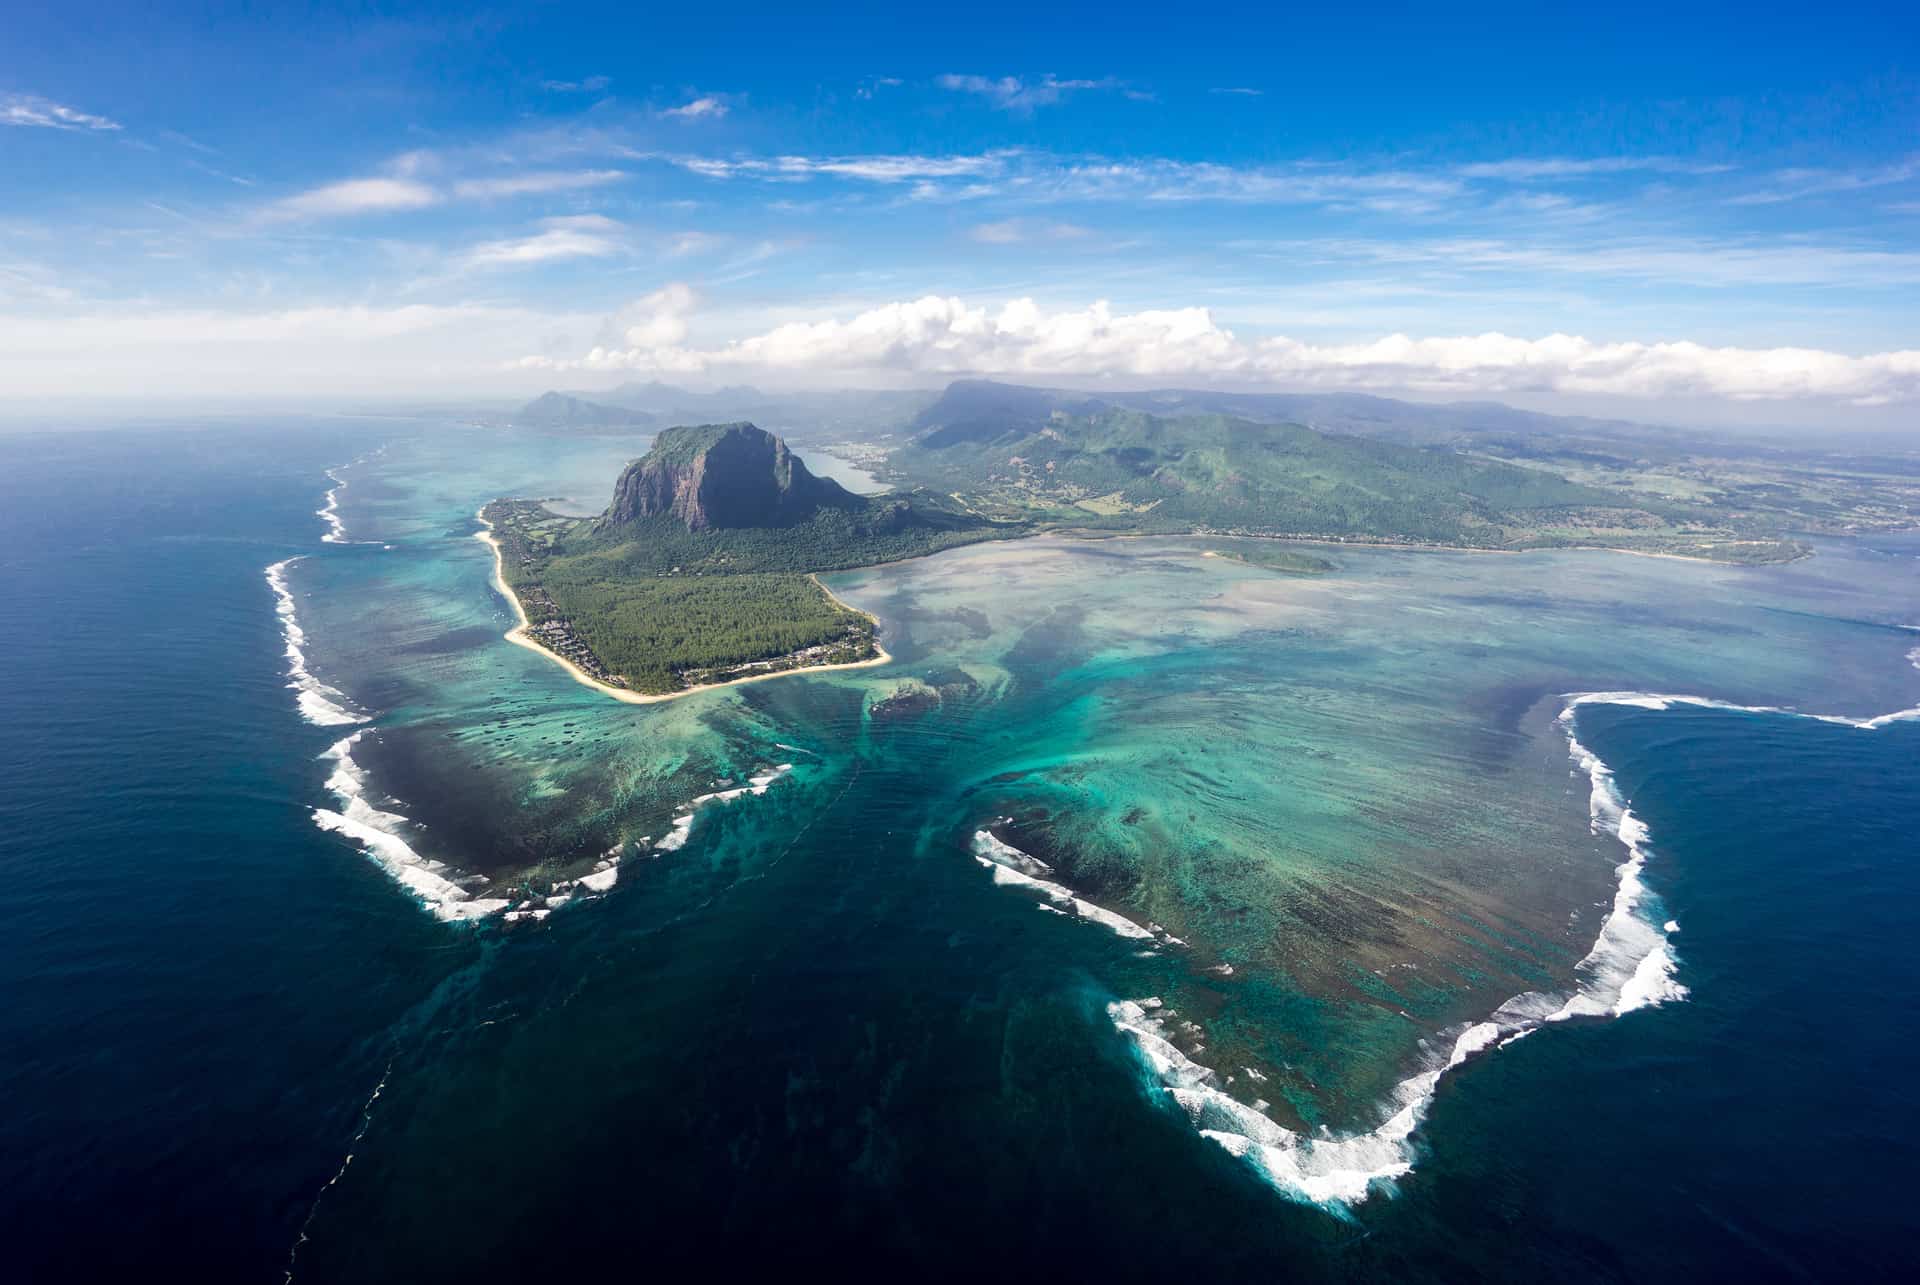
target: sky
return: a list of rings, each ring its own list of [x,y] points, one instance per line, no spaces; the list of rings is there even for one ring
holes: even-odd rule
[[[1705,422],[1920,426],[1920,20],[1914,6],[1416,6],[993,6],[836,6],[829,16],[778,6],[24,5],[15,0],[0,36],[0,399],[503,398],[657,378],[693,386],[904,386],[975,373],[1054,383],[1355,390]]]

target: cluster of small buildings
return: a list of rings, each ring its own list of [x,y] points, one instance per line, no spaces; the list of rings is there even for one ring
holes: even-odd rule
[[[530,627],[529,631],[543,646],[571,662],[597,681],[621,685],[586,644],[574,632],[569,621],[561,619],[552,619]]]
[[[843,638],[798,650],[779,657],[737,665],[685,671],[682,677],[693,685],[724,681],[766,672],[775,672],[824,664],[834,659],[836,653],[843,653],[850,647],[858,649],[861,643],[870,640],[858,625],[850,627]]]

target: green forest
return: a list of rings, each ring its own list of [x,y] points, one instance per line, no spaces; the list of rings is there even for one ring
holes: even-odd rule
[[[1750,562],[1790,560],[1805,550],[1793,541],[1742,529],[1687,499],[1605,486],[1447,446],[1419,446],[1205,413],[1169,418],[1126,407],[1068,408],[1009,389],[973,388],[923,414],[915,439],[890,452],[884,471],[903,488],[877,497],[859,497],[812,477],[777,438],[747,423],[670,429],[619,480],[615,504],[597,519],[565,519],[527,501],[498,501],[487,510],[503,548],[503,567],[541,644],[605,681],[652,693],[772,669],[865,659],[875,654],[874,622],[834,601],[811,574],[922,556],[967,543],[1024,536],[1043,530],[1265,536],[1514,549],[1594,545]],[[1321,574],[1333,566],[1317,554],[1243,540],[1224,555],[1284,574]]]
[[[611,673],[622,676],[634,690],[651,693],[677,691],[709,670],[731,668],[827,646],[833,651],[810,659],[812,664],[864,660],[874,655],[872,621],[837,603],[810,577],[803,574],[758,573],[741,575],[656,577],[593,581],[564,577],[546,584],[557,610],[575,623],[576,632]]]

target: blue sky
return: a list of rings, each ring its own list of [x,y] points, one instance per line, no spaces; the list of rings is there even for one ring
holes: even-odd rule
[[[1544,6],[1282,10],[968,7],[950,17],[846,5],[827,18],[765,7],[285,8],[276,13],[75,4],[10,13],[0,67],[0,377],[20,397],[250,394],[498,396],[633,377],[780,384],[933,382],[964,369],[1061,380],[1342,388],[1735,418],[1903,423],[1920,390],[1920,23],[1909,9],[1653,7],[1570,14]]]

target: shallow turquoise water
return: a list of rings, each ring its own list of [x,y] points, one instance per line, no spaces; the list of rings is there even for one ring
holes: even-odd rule
[[[306,1231],[296,1276],[448,1278],[546,1266],[826,1259],[922,1270],[1061,1263],[1128,1276],[1175,1267],[1450,1275],[1517,1263],[1652,1274],[1631,1236],[1632,1192],[1590,1202],[1557,1142],[1648,1157],[1729,1072],[1703,1043],[1765,940],[1697,930],[1726,867],[1717,824],[1729,810],[1764,835],[1768,807],[1825,819],[1835,848],[1897,841],[1912,738],[1762,714],[1584,706],[1575,724],[1653,832],[1638,919],[1676,917],[1674,982],[1693,996],[1609,1020],[1548,1026],[1447,1076],[1421,1129],[1384,1149],[1413,1170],[1330,1212],[1199,1133],[1108,1008],[1143,999],[1181,1060],[1212,1069],[1213,1115],[1258,1104],[1269,1126],[1365,1141],[1462,1030],[1522,991],[1572,997],[1619,888],[1620,840],[1590,828],[1591,784],[1556,717],[1569,690],[1667,691],[1861,716],[1915,705],[1915,550],[1894,540],[1757,572],[1603,554],[1500,556],[1335,549],[1336,575],[1292,580],[1205,555],[1205,540],[1024,541],[832,578],[835,591],[882,616],[891,667],[755,684],[643,708],[611,703],[500,636],[510,621],[471,513],[496,493],[554,496],[589,511],[636,445],[390,423],[283,426],[268,450],[242,432],[41,447],[18,492],[8,574],[16,754],[52,740],[71,749],[50,776],[16,764],[7,791],[11,889],[39,928],[6,956],[27,1054],[8,1069],[16,1098],[43,1103],[12,1135],[16,1208],[77,1227],[139,1202],[125,1262],[189,1261],[185,1232],[228,1210],[248,1229],[206,1275],[259,1276]],[[324,750],[359,731],[348,755],[389,835],[461,893],[437,903],[546,909],[545,889],[618,859],[610,889],[513,922],[443,923],[358,844],[312,822],[343,807]],[[1633,1065],[1643,1038],[1675,1040],[1675,1106],[1634,1137],[1584,1066]],[[119,679],[84,683],[40,606],[57,583],[100,612],[84,639],[142,638],[165,682],[130,682],[110,640],[84,664]],[[297,556],[283,574],[309,673],[347,723],[301,722],[264,566]],[[111,525],[92,479],[135,458],[151,481],[139,519]],[[997,830],[1048,863],[1066,902],[1013,880],[978,833]],[[1506,1211],[1486,1234],[1456,1224],[1493,1173]],[[346,544],[321,544],[322,469],[345,464],[335,505]],[[1591,1135],[1548,1138],[1571,1093],[1595,1107]],[[1733,1183],[1723,1225],[1757,1226],[1756,1194]],[[1726,1248],[1667,1227],[1677,1264]],[[1838,907],[1802,928],[1813,943],[1851,930]],[[792,763],[760,792],[686,806]],[[1675,750],[1657,729],[1690,718],[1712,724]],[[271,1158],[249,1150],[247,1112],[270,1122]],[[103,811],[71,782],[98,781],[128,806]],[[1826,728],[1857,762],[1805,749]],[[1725,1170],[1693,1150],[1699,1181],[1726,1186]],[[85,1103],[106,1091],[123,1107],[94,1121]],[[1868,783],[1841,808],[1831,778]],[[1533,1142],[1503,1147],[1507,1119]]]

